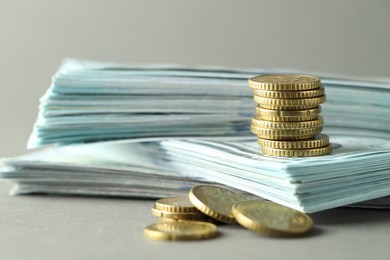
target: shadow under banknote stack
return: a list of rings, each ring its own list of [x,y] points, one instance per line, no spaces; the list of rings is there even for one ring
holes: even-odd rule
[[[332,150],[328,136],[321,133],[324,122],[323,117],[319,115],[321,111],[320,105],[326,101],[325,91],[318,77],[306,75],[297,75],[281,74],[279,75],[267,75],[257,76],[249,79],[249,85],[252,89],[254,94],[254,100],[258,105],[256,109],[258,115],[252,118],[251,132],[257,135],[260,146],[263,153],[276,156],[297,157],[316,156],[329,154]]]

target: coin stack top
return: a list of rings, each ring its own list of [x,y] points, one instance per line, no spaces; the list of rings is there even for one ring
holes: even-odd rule
[[[254,94],[254,100],[258,105],[256,109],[257,116],[252,119],[251,131],[258,136],[258,141],[264,154],[278,156],[297,157],[316,156],[328,154],[332,151],[328,136],[320,134],[324,123],[324,118],[318,115],[321,111],[320,105],[326,101],[325,90],[318,77],[309,75],[283,74],[278,75],[263,75],[254,77],[249,80],[249,85],[252,89]]]

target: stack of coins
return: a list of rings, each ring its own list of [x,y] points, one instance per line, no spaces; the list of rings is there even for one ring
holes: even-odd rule
[[[211,222],[218,224],[234,224],[238,223],[248,229],[270,236],[301,236],[306,234],[312,230],[313,224],[311,219],[308,215],[275,203],[267,201],[255,200],[249,200],[244,196],[231,190],[221,187],[213,185],[199,185],[192,188],[188,197],[181,197],[161,199],[156,202],[152,209],[152,214],[160,218],[159,223],[153,224],[145,228],[144,233],[148,238],[159,240],[195,240],[216,237],[217,233],[217,226]]]
[[[158,199],[152,209],[152,214],[159,217],[159,223],[153,224],[145,228],[144,232],[147,237],[157,240],[195,240],[211,238],[216,236],[217,232],[217,228],[215,224],[211,223],[209,217],[205,215],[194,206],[192,204],[188,197],[176,197],[172,198]]]
[[[321,111],[320,104],[324,103],[326,99],[324,87],[320,85],[320,80],[317,76],[280,74],[281,75],[267,75],[257,76],[249,79],[249,85],[252,89],[254,94],[254,100],[258,105],[256,108],[257,116],[252,118],[251,131],[258,136],[258,141],[264,154],[289,157],[301,157],[325,155],[331,153],[332,148],[329,142],[329,137],[321,133],[324,122],[324,118],[319,115]]]

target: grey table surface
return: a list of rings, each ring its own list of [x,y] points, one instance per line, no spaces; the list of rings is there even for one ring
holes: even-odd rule
[[[8,157],[26,153],[25,145],[38,111],[39,99],[48,87],[52,76],[64,57],[132,63],[165,63],[191,65],[207,65],[268,68],[273,67],[291,68],[297,70],[374,77],[390,77],[389,1],[344,0],[312,1],[308,0],[246,1],[202,0],[192,1],[170,0],[162,1],[82,0],[38,0],[34,1],[0,0],[0,157]],[[317,227],[311,236],[299,239],[277,239],[264,237],[236,226],[221,226],[219,238],[197,242],[161,242],[148,240],[143,235],[143,228],[157,220],[149,213],[154,201],[141,200],[53,196],[8,196],[9,184],[0,183],[0,260],[45,259],[170,259],[174,258],[197,259],[203,258],[228,259],[390,259],[390,212],[381,210],[335,209],[312,215]]]
[[[389,243],[390,235],[390,211],[362,209],[341,208],[329,210],[311,215],[315,223],[315,228],[311,235],[303,238],[270,238],[245,229],[237,225],[219,225],[219,236],[213,239],[193,242],[157,241],[150,240],[143,235],[143,228],[156,222],[157,218],[152,215],[150,210],[154,202],[150,200],[59,196],[8,196],[7,191],[10,185],[1,183],[0,191],[0,259],[27,259],[31,260],[56,259],[168,259],[174,258],[193,259],[211,258],[216,259],[357,259],[389,259],[390,251]]]

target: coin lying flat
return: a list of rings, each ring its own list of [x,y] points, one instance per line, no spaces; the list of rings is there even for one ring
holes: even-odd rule
[[[154,206],[151,210],[153,215],[158,217],[174,219],[179,220],[200,220],[207,219],[207,216],[206,216],[202,213],[200,211],[196,212],[173,212],[163,211],[158,209]]]
[[[282,129],[298,129],[313,128],[323,126],[324,122],[324,120],[322,116],[318,116],[318,119],[314,120],[299,122],[275,122],[263,120],[258,116],[253,118],[252,119],[252,125],[261,128]]]
[[[232,191],[218,186],[210,185],[197,185],[190,190],[189,197],[194,206],[199,210],[205,214],[213,218],[222,222],[231,224],[236,222],[234,217],[231,212],[233,204],[239,201],[242,201],[248,199],[242,195]]]
[[[328,135],[320,134],[310,139],[302,140],[291,141],[271,140],[263,139],[259,138],[258,141],[259,145],[263,147],[273,148],[280,149],[305,149],[318,148],[323,147],[329,145],[329,139]]]
[[[328,146],[318,148],[306,149],[280,149],[272,148],[264,146],[261,147],[262,152],[265,154],[283,157],[305,157],[318,156],[330,154],[332,151],[332,146],[330,145],[326,145]]]
[[[175,212],[180,213],[193,212],[198,213],[199,211],[195,208],[191,202],[188,197],[174,197],[172,198],[166,198],[160,199],[155,202],[155,208],[162,211],[169,212]]]
[[[298,99],[316,97],[321,96],[325,94],[325,90],[322,86],[316,89],[300,91],[272,91],[260,89],[253,89],[253,93],[255,96],[259,96],[267,98],[279,99],[298,98]]]
[[[277,117],[262,115],[261,114],[257,116],[262,120],[274,122],[297,122],[310,121],[318,119],[318,115],[309,116],[295,117]]]
[[[159,217],[159,222],[162,223],[172,222],[183,221],[193,221],[204,222],[211,223],[217,225],[222,224],[221,222],[207,216],[205,218],[193,219],[178,219],[162,217]]]
[[[300,140],[313,138],[314,136],[318,134],[322,131],[322,127],[309,128],[301,129],[278,129],[262,128],[251,125],[251,132],[255,134],[260,138],[274,140]]]
[[[284,206],[272,202],[252,200],[248,200],[246,201],[238,202],[233,207],[232,212],[238,223],[244,227],[269,236],[301,236],[307,234],[313,227],[313,221],[308,215]]]
[[[320,106],[310,109],[306,109],[293,111],[289,110],[275,110],[263,108],[261,106],[257,106],[256,109],[257,114],[272,117],[298,117],[313,116],[317,116],[319,115],[321,111],[321,107]]]
[[[211,238],[217,236],[217,228],[214,224],[210,223],[201,222],[193,221],[177,221],[175,222],[169,222],[152,224],[144,229],[145,236],[151,239],[160,240],[197,240]]]
[[[295,91],[315,89],[320,87],[320,80],[318,77],[307,75],[285,74],[280,74],[278,75],[263,75],[250,78],[248,82],[250,87],[253,89],[260,89],[274,91]]]
[[[295,99],[281,99],[267,98],[259,96],[254,96],[254,101],[259,104],[260,104],[261,107],[269,108],[273,109],[273,107],[276,109],[281,109],[285,108],[288,109],[291,107],[295,108],[299,107],[306,108],[318,107],[318,106],[326,101],[326,96],[324,95],[322,96],[309,98]]]

